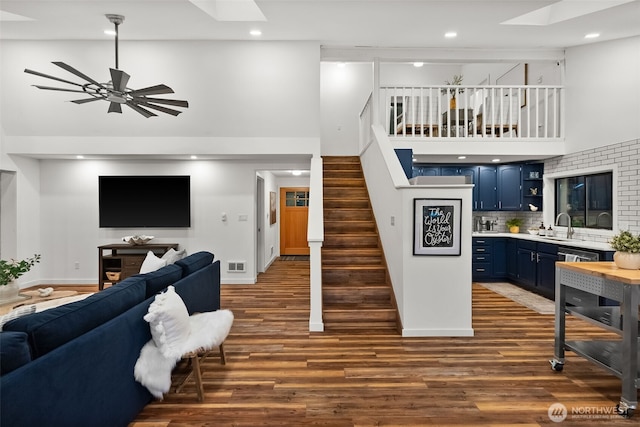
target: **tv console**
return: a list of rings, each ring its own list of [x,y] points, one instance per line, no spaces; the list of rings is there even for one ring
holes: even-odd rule
[[[152,251],[156,256],[160,257],[172,248],[177,251],[179,244],[175,243],[135,244],[120,243],[98,246],[99,258],[99,289],[102,290],[105,284],[112,285],[129,277],[139,273],[140,269],[148,251]]]

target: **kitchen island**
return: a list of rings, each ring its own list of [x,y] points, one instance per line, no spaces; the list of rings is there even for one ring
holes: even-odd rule
[[[640,270],[630,270],[620,269],[612,262],[557,262],[556,266],[555,315],[555,335],[554,358],[550,362],[553,370],[562,371],[565,361],[565,350],[570,350],[621,378],[622,384],[621,401],[616,407],[619,414],[628,418],[632,416],[637,406],[637,390],[640,385],[639,379],[638,340],[638,308],[640,301]],[[566,341],[565,323],[567,313],[614,332],[621,336],[620,340],[607,341],[599,340]],[[620,302],[619,306],[600,307],[596,306],[574,306],[566,304],[567,287]]]

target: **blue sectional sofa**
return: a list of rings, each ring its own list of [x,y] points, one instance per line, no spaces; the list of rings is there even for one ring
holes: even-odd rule
[[[0,345],[2,349],[3,371],[10,371],[0,376],[0,425],[13,427],[54,426],[111,427],[128,425],[152,398],[147,389],[134,380],[134,366],[145,343],[151,339],[149,325],[143,318],[157,293],[172,285],[184,301],[190,313],[212,311],[220,309],[220,263],[208,252],[198,252],[156,271],[131,277],[83,300],[19,318],[5,324],[0,336]]]

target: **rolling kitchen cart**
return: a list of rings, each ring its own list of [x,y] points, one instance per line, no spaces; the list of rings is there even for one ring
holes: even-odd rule
[[[556,266],[555,315],[555,356],[550,362],[553,370],[562,371],[564,364],[565,350],[569,350],[604,368],[622,380],[622,393],[620,402],[616,407],[618,414],[630,418],[637,407],[637,390],[640,386],[639,376],[638,343],[638,306],[640,302],[640,270],[626,270],[617,268],[613,262],[557,262]],[[565,318],[567,313],[621,335],[621,340],[606,341],[602,340],[580,341],[566,341]],[[608,298],[620,302],[620,306],[601,306],[595,305],[578,307],[566,304],[566,288],[578,289],[591,294]]]

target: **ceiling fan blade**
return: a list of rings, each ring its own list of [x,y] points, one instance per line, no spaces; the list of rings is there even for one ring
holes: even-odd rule
[[[62,91],[69,92],[84,93],[86,94],[87,92],[83,90],[68,89],[64,88],[59,88],[46,86],[36,85],[32,85],[35,87],[40,88],[38,89],[49,90]]]
[[[126,72],[116,69],[110,68],[110,71],[112,83],[115,90],[120,92],[124,92],[130,77]]]
[[[157,116],[156,114],[130,102],[127,102],[126,105],[133,109],[135,111],[141,114],[147,118],[151,117],[152,116]]]
[[[108,113],[112,113],[113,112],[118,113],[122,113],[121,104],[114,102],[110,102],[109,108],[108,109]]]
[[[175,116],[180,115],[181,111],[176,110],[165,107],[144,102],[140,102],[136,104],[140,104],[146,107],[159,111]]]
[[[174,93],[174,91],[169,87],[163,84],[159,84],[161,85],[157,85],[132,91],[128,93],[132,96],[148,95],[161,94]]]
[[[72,67],[62,62],[56,61],[51,63],[58,66],[75,75],[89,82],[94,84],[99,87],[104,88],[104,86],[100,83]]]
[[[52,76],[32,70],[28,69],[25,69],[24,72],[38,76],[47,78],[65,83],[82,87],[83,85],[78,83],[67,80],[53,76]]]
[[[95,101],[102,100],[105,98],[97,97],[93,97],[91,98],[75,100],[69,101],[78,104],[82,104]]]
[[[189,106],[187,101],[180,100],[164,99],[157,98],[141,97],[133,97],[134,101],[139,102],[147,102],[157,104],[164,104],[188,108]]]

